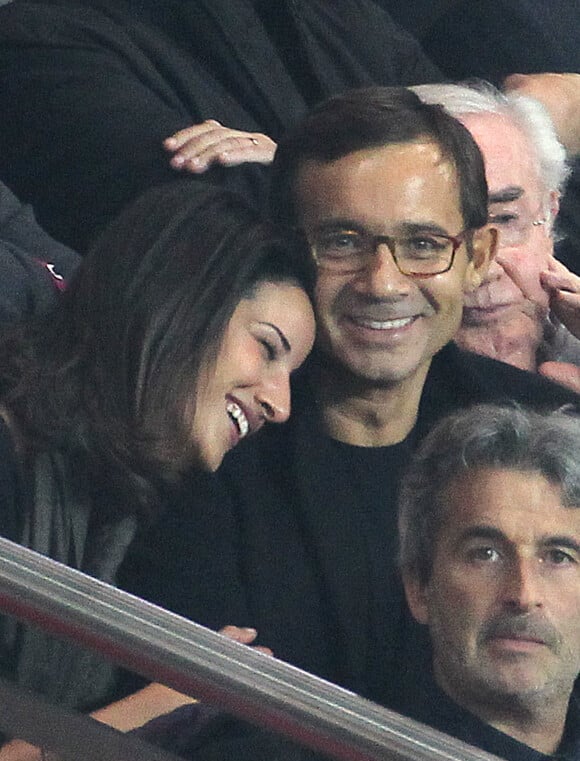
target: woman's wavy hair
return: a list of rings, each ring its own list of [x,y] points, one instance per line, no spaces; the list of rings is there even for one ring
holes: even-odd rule
[[[118,217],[89,252],[54,312],[39,321],[24,325],[0,337],[0,402],[15,421],[29,452],[58,449],[84,461],[92,474],[131,510],[151,511],[164,488],[193,463],[195,447],[188,429],[199,372],[216,358],[224,331],[237,304],[263,282],[293,282],[312,292],[314,274],[310,257],[299,243],[281,236],[241,199],[228,192],[186,180],[159,186],[144,194]]]

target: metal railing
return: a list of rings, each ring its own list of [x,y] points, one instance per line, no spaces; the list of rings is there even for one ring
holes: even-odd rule
[[[495,757],[392,712],[343,689],[112,587],[0,537],[0,609],[23,620],[88,647],[143,676],[223,708],[236,716],[277,732],[308,747],[347,761],[492,761]],[[34,727],[13,727],[11,733],[37,744],[42,744],[42,739],[34,735]],[[74,747],[63,750],[67,737],[59,738],[59,753],[75,761]],[[85,717],[74,717],[95,726],[97,731],[102,728]],[[105,734],[118,734],[104,726]]]

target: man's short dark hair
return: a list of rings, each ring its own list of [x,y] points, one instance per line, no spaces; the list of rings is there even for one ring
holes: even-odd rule
[[[477,405],[444,418],[428,435],[415,455],[403,481],[399,497],[399,519],[400,565],[404,571],[417,577],[423,585],[430,579],[437,539],[446,511],[445,492],[449,485],[469,472],[481,469],[503,469],[539,474],[562,490],[562,504],[568,507],[580,508],[580,418],[575,414],[562,411],[544,413],[513,406]]]
[[[271,210],[277,221],[290,227],[297,224],[295,182],[300,167],[307,161],[330,162],[360,150],[378,148],[392,144],[432,141],[440,147],[443,156],[455,166],[460,186],[461,209],[466,230],[480,228],[487,222],[487,188],[484,165],[479,149],[467,129],[439,106],[425,104],[412,92],[403,87],[373,87],[351,91],[325,101],[308,114],[297,127],[280,142],[274,159],[272,179]]]

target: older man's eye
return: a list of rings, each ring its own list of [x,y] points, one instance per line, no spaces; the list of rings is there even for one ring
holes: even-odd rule
[[[489,214],[489,222],[496,225],[501,226],[509,226],[514,224],[518,222],[519,218],[517,214],[513,213],[509,213]]]

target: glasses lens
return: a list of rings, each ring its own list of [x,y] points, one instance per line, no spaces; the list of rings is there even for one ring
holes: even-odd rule
[[[311,244],[314,256],[319,266],[329,269],[348,271],[363,268],[367,256],[372,247],[366,236],[354,231],[330,231],[317,234]]]
[[[398,239],[396,243],[396,249],[395,254],[397,263],[402,273],[407,274],[417,274],[421,275],[436,274],[443,272],[450,268],[455,250],[453,240],[446,236],[430,234],[422,234],[415,236]]]
[[[428,233],[422,233],[407,237],[398,238],[383,236],[374,237],[362,232],[346,230],[318,232],[310,243],[314,257],[319,267],[344,272],[356,271],[364,268],[372,258],[381,242],[387,244],[401,273],[407,275],[429,275],[443,273],[451,267],[456,246],[459,245],[459,239]]]

